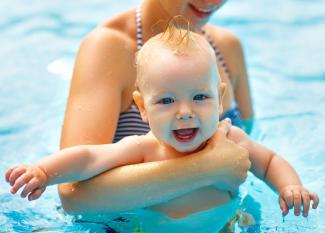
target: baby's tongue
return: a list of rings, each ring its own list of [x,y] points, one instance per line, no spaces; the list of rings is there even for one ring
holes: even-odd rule
[[[188,129],[183,129],[175,130],[175,133],[179,136],[189,136],[193,134],[195,130],[194,128],[190,128]]]
[[[189,142],[194,139],[194,136],[195,138],[197,132],[197,128],[187,128],[189,129],[184,129],[174,130],[174,134],[177,141],[182,142]]]

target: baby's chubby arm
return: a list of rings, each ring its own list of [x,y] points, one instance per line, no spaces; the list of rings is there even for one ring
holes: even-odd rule
[[[28,199],[31,200],[37,199],[44,191],[46,186],[60,183],[85,180],[97,175],[103,172],[122,165],[139,163],[143,162],[142,150],[140,148],[141,140],[144,140],[144,136],[131,136],[123,139],[119,142],[114,144],[94,145],[84,145],[71,147],[61,150],[46,158],[34,165],[21,165],[10,168],[6,173],[6,180],[12,186],[11,193],[15,193],[25,185],[21,195],[24,199],[28,194]]]
[[[271,150],[262,145],[257,143],[250,139],[248,135],[240,129],[233,126],[229,133],[229,138],[245,148],[249,151],[249,155],[252,165],[250,171],[259,178],[265,181],[274,189],[279,193],[279,202],[283,215],[286,215],[291,208],[294,207],[295,215],[299,216],[301,204],[303,206],[303,216],[308,216],[310,200],[313,200],[313,209],[317,208],[319,200],[317,195],[304,188],[295,170],[288,162]]]

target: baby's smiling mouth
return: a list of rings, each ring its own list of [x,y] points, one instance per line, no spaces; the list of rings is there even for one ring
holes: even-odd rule
[[[173,133],[175,137],[178,142],[189,142],[194,139],[198,131],[198,128],[185,128],[183,129],[173,130]]]

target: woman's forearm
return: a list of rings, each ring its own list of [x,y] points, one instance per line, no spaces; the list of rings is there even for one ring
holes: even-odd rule
[[[213,184],[222,190],[233,191],[237,190],[239,185],[245,180],[250,164],[247,150],[219,136],[218,140],[213,143],[213,146],[207,146],[205,150],[194,154],[175,159],[138,164],[123,166],[103,173],[91,179],[77,183],[66,183],[59,186],[60,197],[64,208],[68,213],[75,213],[79,214],[90,213],[105,213],[120,212],[147,207],[164,202],[183,195],[196,189]]]
[[[206,185],[212,180],[206,172],[202,172],[202,167],[196,166],[196,158],[189,159],[184,157],[177,159],[131,165],[114,169],[110,171],[103,173],[92,179],[73,184],[67,183],[60,186],[59,189],[61,200],[66,211],[72,213],[98,213],[121,212],[145,207],[164,202]]]
[[[282,187],[289,185],[301,185],[301,182],[298,175],[292,166],[285,160],[279,156],[278,155],[274,155],[268,166],[267,171],[265,175],[265,181],[274,189],[279,192],[280,191]]]
[[[62,203],[65,210],[70,213],[97,213],[120,212],[147,207],[167,201],[196,189],[213,184],[221,190],[230,191],[236,191],[241,183],[245,181],[250,164],[248,151],[232,142],[226,138],[229,128],[228,124],[224,123],[220,123],[217,131],[203,150],[191,155],[169,160],[160,161],[123,166],[103,173],[91,179],[76,183],[66,183],[59,186],[59,192]]]

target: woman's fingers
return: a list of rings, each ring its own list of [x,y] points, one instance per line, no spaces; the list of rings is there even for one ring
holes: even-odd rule
[[[231,122],[229,118],[227,118],[224,120],[219,122],[217,130],[215,134],[210,138],[210,143],[208,144],[214,144],[216,140],[218,140],[220,138],[225,138],[229,132],[231,127]]]
[[[226,136],[229,132],[231,127],[231,120],[228,118],[224,119],[224,120],[219,122],[218,128],[217,132],[218,130],[222,136]]]

